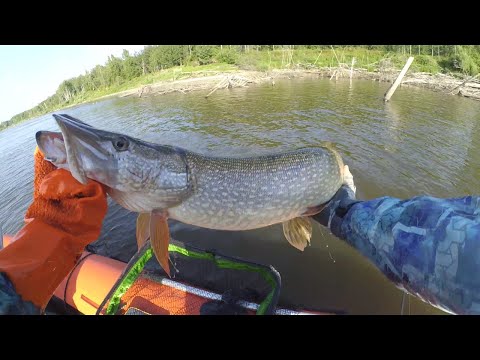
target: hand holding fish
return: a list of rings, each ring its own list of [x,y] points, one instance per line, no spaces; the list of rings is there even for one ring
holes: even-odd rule
[[[37,309],[27,310],[28,305],[23,304],[24,310],[17,309],[17,313],[29,313],[43,310],[52,296],[54,291],[74,267],[85,246],[97,239],[100,233],[103,220],[107,210],[107,203],[105,190],[102,185],[90,180],[85,186],[77,182],[68,171],[56,168],[52,163],[44,160],[44,155],[36,149],[34,157],[34,179],[33,200],[26,212],[25,217],[26,224],[16,235],[10,245],[0,251],[0,283],[3,272],[7,277],[23,300],[33,303]],[[5,303],[0,304],[0,314],[3,306],[8,309],[9,301],[2,298]],[[18,299],[12,299],[12,303],[19,303]]]
[[[429,196],[419,196],[403,200],[386,196],[380,198],[362,201],[355,198],[355,186],[347,174],[346,183],[334,196],[327,207],[312,218],[328,228],[337,237],[345,241],[368,259],[392,282],[399,288],[442,310],[455,314],[480,314],[480,289],[480,265],[477,255],[480,251],[480,196],[468,196],[460,198],[442,199]]]

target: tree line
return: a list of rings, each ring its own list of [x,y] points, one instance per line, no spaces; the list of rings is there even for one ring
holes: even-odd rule
[[[391,54],[401,54],[407,56],[419,56],[419,62],[434,62],[436,66],[446,72],[458,72],[467,75],[476,75],[480,68],[480,46],[440,45],[344,45],[340,46],[322,45],[157,45],[147,46],[140,52],[131,55],[126,49],[120,57],[110,56],[105,64],[96,66],[82,75],[63,81],[54,94],[33,108],[16,115],[10,120],[0,124],[0,130],[25,119],[41,115],[77,102],[82,95],[100,90],[107,90],[113,87],[121,85],[133,79],[176,66],[189,65],[204,65],[214,63],[224,63],[245,66],[259,60],[262,54],[277,54],[287,51],[294,53],[303,51],[320,54],[324,51],[364,50],[368,57],[368,51],[386,55]]]

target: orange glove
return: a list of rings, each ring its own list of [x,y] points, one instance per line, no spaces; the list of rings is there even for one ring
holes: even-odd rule
[[[30,301],[43,311],[58,286],[74,267],[85,246],[97,239],[100,233],[103,220],[107,210],[106,194],[103,185],[89,179],[88,185],[83,185],[73,178],[69,171],[57,169],[50,163],[44,160],[44,156],[37,147],[35,152],[34,195],[33,201],[26,213],[25,219],[27,223],[16,235],[12,243],[0,252],[0,272],[6,273],[8,277],[15,287],[16,292],[26,301]]]

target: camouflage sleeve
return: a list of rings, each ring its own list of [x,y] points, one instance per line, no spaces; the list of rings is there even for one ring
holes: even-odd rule
[[[23,301],[19,295],[17,294],[13,285],[5,274],[0,273],[0,315],[39,315],[40,311],[33,303],[29,302]]]
[[[420,196],[405,201],[389,197],[384,197],[368,201],[356,202],[351,206],[333,233],[343,239],[369,259],[392,281],[400,288],[445,311],[456,314],[480,314],[480,196],[472,196],[450,199],[441,199],[425,196]]]

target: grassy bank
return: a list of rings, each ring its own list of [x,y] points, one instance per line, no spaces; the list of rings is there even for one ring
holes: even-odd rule
[[[53,95],[35,107],[15,116],[9,121],[0,123],[0,130],[28,119],[71,106],[91,101],[127,90],[153,84],[170,82],[192,76],[204,76],[217,72],[232,72],[242,70],[269,72],[276,70],[314,70],[339,68],[348,69],[355,58],[354,68],[359,71],[374,73],[386,73],[400,70],[410,55],[415,57],[409,73],[450,74],[454,77],[459,77],[477,74],[480,67],[480,46],[333,46],[235,46],[231,45],[215,46],[149,46],[139,53],[132,56],[125,50],[121,58],[111,56],[105,65],[98,65],[84,75],[64,81]]]
[[[206,74],[210,72],[225,72],[237,70],[237,67],[229,64],[219,63],[221,64],[215,64],[195,66],[179,66],[157,72],[144,75],[138,77],[124,82],[120,84],[116,84],[104,89],[83,92],[77,97],[72,100],[73,105],[83,102],[88,102],[128,90],[151,84],[178,80],[186,76],[191,72],[205,73]]]
[[[196,71],[200,73],[204,72],[206,74],[212,71],[217,72],[223,72],[234,71],[238,69],[235,65],[221,63],[219,64],[210,64],[208,65],[176,67],[140,76],[121,83],[98,89],[80,92],[75,96],[67,100],[56,103],[46,104],[43,102],[39,105],[20,114],[14,116],[11,120],[0,123],[0,130],[27,120],[36,117],[62,109],[81,104],[90,102],[122,92],[126,90],[133,89],[147,85],[181,79],[187,75],[185,73]]]

